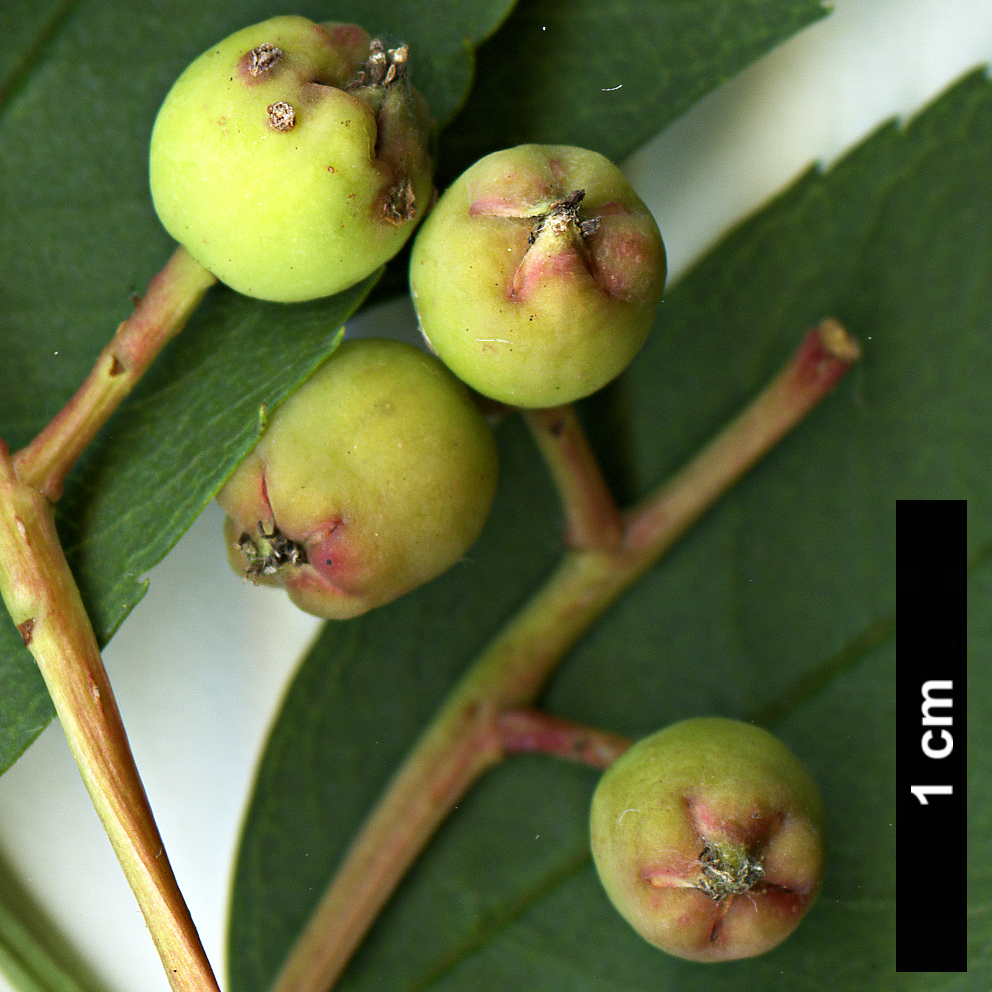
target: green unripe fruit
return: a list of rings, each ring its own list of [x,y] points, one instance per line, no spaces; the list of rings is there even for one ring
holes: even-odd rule
[[[596,152],[565,146],[525,145],[488,155],[464,172],[439,199],[415,239],[410,268],[411,291],[422,331],[429,345],[456,374],[480,393],[510,405],[533,408],[557,406],[590,394],[621,373],[644,342],[654,320],[665,278],[665,249],[653,218],[617,167]]]
[[[466,553],[485,523],[496,487],[497,459],[494,435],[464,386],[432,356],[396,340],[360,339],[343,343],[311,378],[274,414],[254,450],[229,479],[216,498],[228,516],[225,530],[232,567],[256,581],[284,586],[297,606],[320,617],[342,619],[364,613],[439,575]]]
[[[428,114],[424,100],[405,82],[406,48],[387,50],[355,24],[317,24],[301,17],[284,15],[239,31],[202,54],[177,79],[158,113],[150,143],[150,183],[155,209],[167,231],[220,280],[245,295],[281,302],[302,301],[336,293],[363,279],[398,252],[418,222],[432,195],[432,168],[427,152]]]
[[[793,931],[820,891],[825,857],[825,820],[822,800],[812,779],[781,741],[757,726],[719,717],[681,721],[637,743],[604,773],[592,799],[591,844],[597,871],[609,898],[624,918],[649,942],[678,957],[705,962],[753,957],[774,948]]]

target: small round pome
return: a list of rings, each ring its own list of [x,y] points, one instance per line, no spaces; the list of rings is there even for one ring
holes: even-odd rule
[[[249,296],[281,302],[303,301],[336,293],[362,280],[397,253],[417,225],[432,196],[432,166],[427,150],[429,119],[425,102],[407,81],[407,48],[387,49],[354,24],[318,24],[301,17],[283,16],[244,29],[209,49],[183,72],[166,97],[155,122],[150,147],[150,184],[155,209],[166,230],[222,282]]]
[[[444,192],[415,238],[410,267],[411,292],[423,335],[432,349],[456,374],[480,393],[513,406],[533,408],[559,406],[590,394],[621,373],[644,342],[655,318],[666,274],[664,245],[652,216],[617,167],[596,152],[568,146],[525,145],[491,154],[473,165]]]
[[[643,938],[674,956],[702,962],[733,960],[762,954],[778,945],[794,930],[815,899],[822,883],[825,852],[825,819],[822,801],[813,779],[779,740],[758,726],[722,718],[699,718],[676,723],[638,742],[604,773],[593,797],[590,821],[592,854],[599,876],[610,901]]]
[[[305,611],[327,618],[343,619],[364,613],[438,576],[464,555],[483,529],[495,491],[498,460],[493,432],[465,388],[436,358],[410,345],[389,339],[360,339],[343,343],[304,385],[273,414],[256,446],[228,480],[216,498],[228,517],[225,533],[229,558],[236,571],[255,582],[284,586],[293,601]]]

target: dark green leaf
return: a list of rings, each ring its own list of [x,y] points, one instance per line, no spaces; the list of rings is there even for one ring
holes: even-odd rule
[[[117,323],[127,315],[129,294],[141,291],[172,249],[153,214],[147,190],[147,140],[159,103],[176,75],[210,43],[273,12],[258,0],[232,5],[174,2],[129,10],[92,2],[8,12],[14,25],[5,88],[0,89],[0,146],[3,157],[0,210],[6,224],[0,251],[0,342],[5,358],[5,388],[0,398],[0,434],[14,450],[38,431],[76,388]],[[217,290],[155,373],[154,382],[110,424],[86,463],[70,480],[60,513],[62,532],[101,643],[105,642],[141,596],[140,576],[174,544],[240,457],[257,429],[257,407],[278,402],[326,355],[333,331],[357,302],[357,295],[300,308],[258,307]],[[429,95],[437,120],[446,121],[462,102],[471,79],[472,44],[492,32],[512,5],[508,0],[452,0],[441,7],[412,0],[384,5],[358,0],[332,8],[310,0],[295,9],[314,18],[352,20],[412,44],[414,81]],[[727,19],[710,17],[688,75],[667,76],[663,94],[650,87],[627,145],[652,133],[692,100],[812,17],[816,3],[778,0]],[[51,717],[51,708],[37,671],[10,623],[0,620],[0,772],[11,764]],[[604,22],[586,17],[568,20],[567,35],[587,53],[603,28],[667,50],[664,33],[685,28],[687,14],[659,23],[621,6],[603,5]],[[497,116],[486,121],[486,142],[498,144],[507,121]],[[490,54],[512,51],[518,29],[510,25]],[[517,89],[515,120],[531,112],[529,91]],[[613,105],[598,103],[593,114],[602,132]],[[622,99],[628,115],[640,102],[630,90]],[[225,360],[209,354],[233,339]],[[579,85],[576,66],[561,74]],[[294,341],[282,355],[276,341]]]
[[[442,172],[448,181],[478,158],[496,149],[527,142],[570,144],[595,150],[616,161],[622,160],[721,82],[737,73],[777,44],[828,12],[820,0],[739,0],[731,4],[718,0],[685,3],[680,0],[609,0],[522,0],[499,32],[478,52],[478,77],[484,83],[473,88],[467,105],[443,138]]]
[[[654,335],[626,375],[584,407],[618,490],[628,499],[641,495],[679,465],[779,368],[806,328],[828,314],[840,318],[865,345],[865,358],[827,401],[728,496],[588,634],[550,684],[543,702],[554,712],[636,737],[686,715],[711,714],[764,718],[812,770],[826,797],[832,852],[823,896],[795,935],[764,959],[705,968],[666,957],[637,938],[606,903],[588,858],[585,832],[594,773],[537,757],[515,758],[486,777],[447,822],[379,920],[340,984],[341,990],[572,990],[592,992],[782,988],[797,990],[980,990],[992,982],[990,775],[987,761],[971,761],[971,973],[958,976],[894,974],[894,502],[900,498],[969,499],[973,645],[969,748],[984,756],[992,743],[983,713],[992,701],[987,663],[992,605],[992,441],[991,199],[992,84],[975,73],[905,128],[886,126],[828,173],[812,172],[728,238],[668,294]],[[500,429],[504,477],[491,523],[466,563],[436,583],[358,621],[328,626],[290,689],[263,761],[243,837],[234,892],[229,954],[234,992],[262,992],[362,817],[454,679],[554,562],[557,509],[525,431],[512,419]]]
[[[272,410],[336,347],[340,325],[361,301],[376,278],[372,278],[335,298],[291,307],[258,303],[218,288],[110,422],[74,472],[57,512],[60,536],[100,643],[106,643],[145,591],[144,575],[180,538],[260,435],[264,410]],[[0,738],[0,768],[7,768],[51,718],[51,706],[33,661],[9,617],[5,619],[0,632],[0,675],[4,688],[4,720]]]
[[[0,412],[0,434],[13,450],[30,440],[82,381],[97,354],[130,310],[129,295],[140,292],[174,249],[157,222],[147,189],[147,143],[155,113],[172,80],[200,52],[230,31],[272,15],[271,7],[259,2],[208,5],[177,1],[157,5],[85,3],[4,8],[5,45],[0,66],[0,208],[5,230],[0,249],[0,347],[4,357]],[[70,480],[59,508],[61,534],[101,644],[107,641],[143,593],[142,575],[173,546],[257,436],[259,407],[274,408],[334,348],[336,330],[362,300],[374,278],[350,292],[306,306],[273,308],[216,290],[131,401],[119,412]],[[357,1],[344,7],[311,2],[296,9],[316,19],[366,20],[371,31],[407,32],[424,52],[419,69],[439,115],[447,118],[462,101],[471,81],[472,42],[492,31],[509,9],[507,0],[454,3],[444,17],[428,16],[418,0],[379,5]],[[6,616],[0,620],[0,771],[7,769],[53,715],[42,680]]]

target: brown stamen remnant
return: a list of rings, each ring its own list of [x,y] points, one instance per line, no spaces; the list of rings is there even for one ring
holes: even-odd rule
[[[600,226],[597,218],[581,222],[579,215],[579,205],[587,193],[583,188],[574,191],[551,205],[544,214],[533,216],[536,226],[528,237],[528,243],[533,245],[542,231],[547,227],[551,231],[558,234],[563,233],[570,225],[574,225],[583,237],[594,232]]]
[[[578,225],[580,232],[583,238],[588,238],[597,232],[600,226],[600,218],[593,217],[580,221]]]
[[[348,88],[352,89],[365,86],[379,86],[388,87],[404,78],[409,56],[409,48],[406,44],[387,50],[381,39],[376,38],[371,41],[369,59],[358,73],[354,81]]]
[[[267,106],[268,118],[268,124],[274,130],[282,132],[291,130],[295,126],[296,120],[296,116],[295,111],[292,105],[284,101],[280,101]]]
[[[579,189],[574,191],[552,205],[549,211],[549,217],[561,217],[578,224],[579,206],[586,194],[585,189]]]
[[[717,901],[746,892],[762,879],[764,870],[759,861],[752,858],[748,852],[733,849],[715,847],[707,843],[698,859],[700,866],[700,876],[695,886],[711,898]]]
[[[283,50],[268,42],[264,42],[249,52],[247,71],[250,76],[257,77],[271,71],[282,58],[284,54]]]
[[[246,578],[257,584],[259,579],[263,576],[276,574],[282,567],[306,565],[308,561],[304,546],[288,538],[274,524],[271,532],[267,531],[263,522],[259,521],[257,525],[258,536],[256,537],[247,532],[241,534],[234,547],[248,557],[248,564],[244,570]]]
[[[389,190],[383,205],[383,216],[386,221],[397,226],[414,219],[416,215],[416,200],[412,185],[409,179],[404,179],[403,181]]]

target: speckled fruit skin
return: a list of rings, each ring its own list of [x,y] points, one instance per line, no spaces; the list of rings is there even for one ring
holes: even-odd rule
[[[554,407],[590,394],[621,373],[644,342],[655,318],[666,272],[664,245],[651,214],[615,166],[596,152],[565,146],[525,145],[491,154],[470,167],[443,194],[415,238],[410,269],[411,291],[423,336],[445,364],[478,392],[510,405],[529,408]]]
[[[369,83],[370,38],[362,28],[348,24],[317,24],[301,17],[283,15],[239,31],[202,54],[177,79],[157,115],[150,146],[150,185],[155,208],[166,230],[222,282],[249,296],[286,303],[334,294],[361,280],[394,255],[410,236],[432,197],[432,166],[427,152],[428,114],[424,100],[406,84],[401,70],[388,85]]]
[[[678,957],[705,963],[757,956],[775,947],[794,930],[819,893],[824,868],[825,828],[823,804],[815,783],[780,740],[757,726],[723,718],[698,718],[677,723],[637,743],[603,775],[594,795],[591,814],[591,845],[597,871],[610,900],[635,930],[651,943]]]
[[[224,530],[234,570],[263,582],[285,586],[291,599],[303,610],[327,618],[342,619],[364,613],[439,575],[465,554],[484,526],[496,487],[497,459],[494,435],[465,388],[434,357],[410,345],[387,339],[359,339],[343,343],[321,368],[274,414],[254,450],[229,479],[216,498],[229,517]],[[270,570],[263,572],[251,565],[274,544],[281,554],[269,555]],[[268,543],[263,535],[280,535]]]

